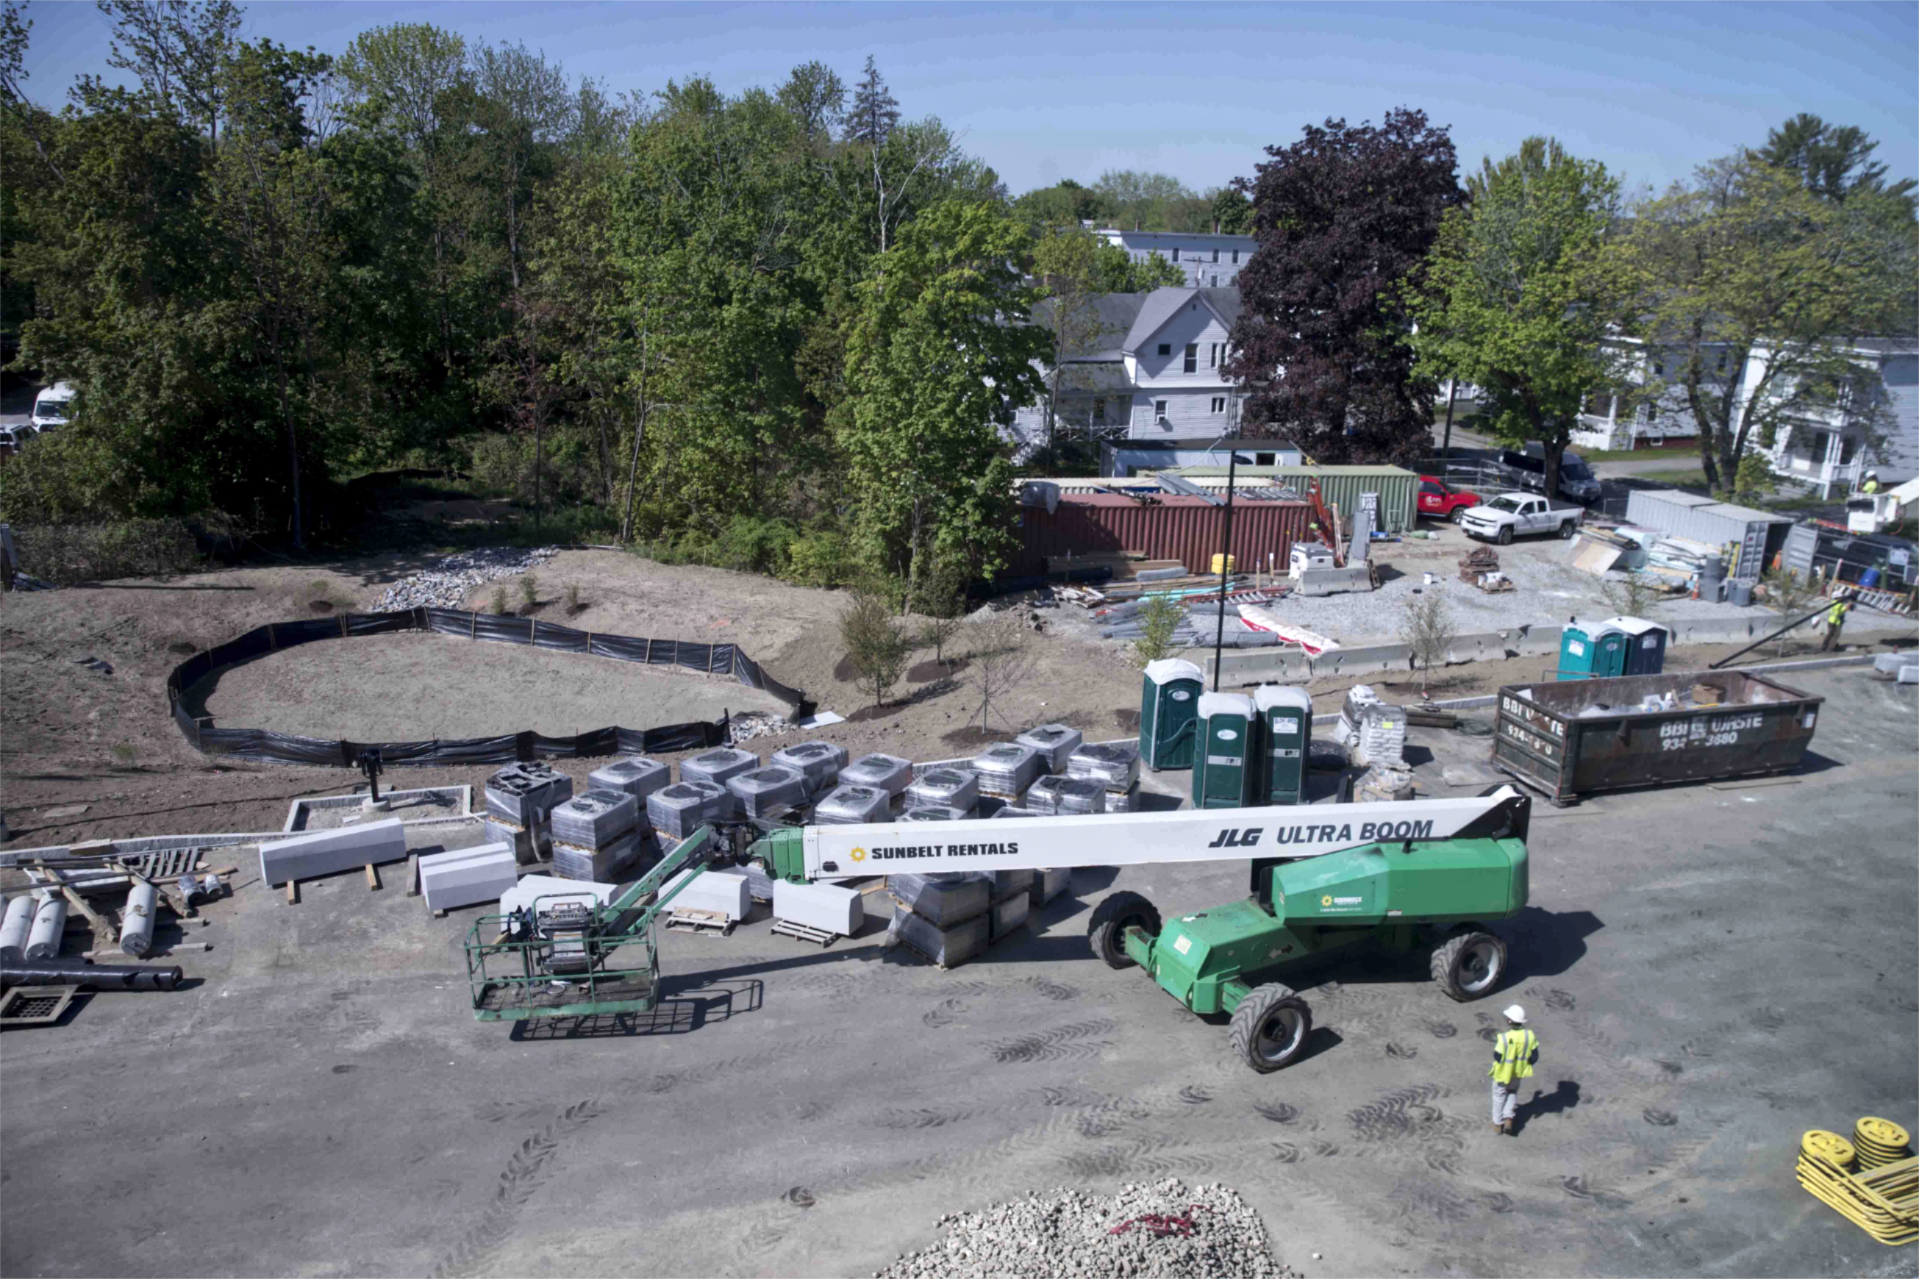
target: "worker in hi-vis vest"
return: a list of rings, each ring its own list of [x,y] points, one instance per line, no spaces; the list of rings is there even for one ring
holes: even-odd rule
[[[1521,1081],[1531,1076],[1538,1057],[1538,1036],[1526,1026],[1526,1011],[1517,1003],[1503,1010],[1510,1026],[1495,1037],[1493,1044],[1493,1063],[1490,1069],[1492,1122],[1495,1129],[1511,1135]]]
[[[1827,626],[1822,645],[1822,651],[1830,651],[1837,648],[1845,618],[1851,607],[1850,592],[1843,589],[1835,595],[1826,617]]]
[[[1876,494],[1881,486],[1876,472],[1868,471],[1864,477],[1864,481],[1860,487],[1859,492],[1866,495]]]

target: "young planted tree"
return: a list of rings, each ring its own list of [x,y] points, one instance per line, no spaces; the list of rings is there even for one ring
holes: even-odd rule
[[[1762,579],[1765,590],[1765,605],[1779,617],[1781,625],[1811,613],[1819,604],[1819,582],[1788,569],[1766,571]],[[1787,650],[1791,631],[1775,640],[1774,647],[1775,656],[1783,656]]]
[[[1026,624],[1017,613],[1008,610],[969,624],[968,662],[967,679],[978,696],[981,732],[990,732],[990,717],[1032,678],[1037,662],[1037,653]],[[1010,728],[1011,723],[1003,713],[1001,722]]]
[[[1238,276],[1243,308],[1233,328],[1228,374],[1248,386],[1243,433],[1286,440],[1323,464],[1412,460],[1429,450],[1435,383],[1416,373],[1404,283],[1416,280],[1446,212],[1463,199],[1455,175],[1455,152],[1446,128],[1430,126],[1422,111],[1391,110],[1378,126],[1333,120],[1305,128],[1302,140],[1289,147],[1269,147],[1255,179],[1238,184],[1252,197],[1258,249]]]
[[[1621,578],[1605,580],[1601,586],[1601,595],[1617,616],[1648,618],[1667,601],[1666,591],[1659,579],[1642,571],[1627,571]]]
[[[1621,348],[1605,342],[1610,326],[1626,314],[1632,294],[1631,273],[1610,232],[1619,216],[1619,184],[1600,163],[1572,158],[1553,140],[1533,136],[1497,165],[1489,157],[1469,183],[1473,202],[1447,211],[1424,274],[1406,293],[1417,331],[1412,340],[1422,376],[1473,383],[1483,389],[1482,407],[1475,423],[1515,449],[1537,439],[1545,449],[1545,492],[1557,493],[1559,468],[1583,398],[1596,387],[1612,385],[1624,376],[1615,366]]]
[[[862,694],[871,697],[875,706],[883,705],[904,674],[912,649],[912,643],[901,621],[881,598],[864,592],[855,593],[841,614],[839,626],[842,645],[856,675],[856,686]]]
[[[1444,666],[1457,634],[1457,628],[1447,600],[1435,590],[1429,589],[1422,594],[1408,597],[1403,611],[1400,634],[1411,650],[1411,657],[1419,672],[1422,698],[1427,697],[1432,669]]]
[[[1138,613],[1141,630],[1140,638],[1134,642],[1134,654],[1139,666],[1171,656],[1175,649],[1174,636],[1185,617],[1185,611],[1177,602],[1165,595],[1152,595],[1145,600]]]

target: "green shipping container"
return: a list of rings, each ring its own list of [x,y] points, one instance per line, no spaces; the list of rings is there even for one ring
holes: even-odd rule
[[[1258,779],[1255,745],[1259,719],[1251,698],[1239,693],[1203,693],[1199,699],[1191,794],[1194,808],[1236,808],[1254,805]]]
[[[1196,665],[1180,659],[1163,659],[1149,663],[1144,671],[1139,731],[1139,753],[1142,764],[1155,771],[1193,768],[1195,724],[1199,700],[1204,690],[1204,675]]]
[[[1337,504],[1342,522],[1348,522],[1359,506],[1360,493],[1373,492],[1379,495],[1379,532],[1403,532],[1415,528],[1418,479],[1416,473],[1394,466],[1354,466],[1240,466],[1234,471],[1236,491],[1240,484],[1260,485],[1281,484],[1294,488],[1303,501],[1312,482],[1318,481],[1322,499],[1329,507]],[[1205,487],[1212,491],[1214,479],[1227,476],[1228,468],[1221,466],[1179,468],[1176,473],[1190,480],[1206,479]]]
[[[1587,626],[1569,625],[1562,629],[1562,642],[1558,668],[1558,679],[1608,678],[1623,675],[1631,637],[1610,621]]]
[[[1295,805],[1303,802],[1310,748],[1313,711],[1311,697],[1305,690],[1297,687],[1263,685],[1254,690],[1253,701],[1261,723],[1259,750],[1263,795],[1261,802],[1276,805]]]

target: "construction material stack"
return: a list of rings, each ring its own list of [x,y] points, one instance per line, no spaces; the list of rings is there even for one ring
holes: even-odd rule
[[[1036,872],[1029,869],[990,872],[983,875],[991,884],[991,903],[989,911],[989,943],[995,943],[1025,928],[1030,910],[1031,891],[1036,879]]]
[[[517,886],[518,874],[511,847],[503,842],[421,856],[419,860],[420,889],[427,908],[437,913],[502,897]]]
[[[908,813],[924,808],[957,810],[970,817],[976,809],[979,796],[979,776],[971,770],[959,767],[939,767],[930,769],[910,781],[903,792],[904,806]]]
[[[1238,808],[1253,805],[1257,770],[1254,749],[1258,720],[1252,699],[1240,693],[1207,693],[1200,695],[1196,725],[1196,747],[1192,770],[1191,798],[1194,808]]]
[[[643,810],[651,795],[671,784],[671,769],[666,763],[640,756],[622,757],[592,772],[588,775],[588,789],[620,791],[632,795]]]
[[[888,944],[907,946],[943,968],[956,967],[984,952],[991,943],[992,877],[969,874],[898,874],[889,876],[886,884],[896,906],[888,932]]]
[[[842,785],[816,803],[813,816],[814,823],[824,825],[884,822],[891,817],[891,797],[887,792],[877,787]]]
[[[905,799],[905,793],[913,780],[913,770],[911,762],[902,758],[874,752],[864,756],[843,767],[839,774],[839,783],[879,789],[885,791],[894,810],[910,805]]]
[[[965,820],[975,816],[974,810],[945,807],[922,806],[918,808],[907,809],[900,816],[900,820],[914,823]]]
[[[841,771],[847,762],[848,752],[842,747],[825,741],[807,741],[784,747],[772,754],[768,763],[799,771],[805,781],[805,798],[810,800],[826,793],[839,784]]]
[[[504,842],[513,848],[521,865],[541,860],[550,850],[549,816],[553,808],[573,796],[573,779],[542,762],[532,761],[510,764],[491,775],[485,783],[485,835],[488,842]]]
[[[980,794],[1014,805],[1021,804],[1027,790],[1043,771],[1044,765],[1039,753],[1029,746],[1012,743],[1001,743],[988,748],[972,759],[969,766],[976,775]]]
[[[1122,743],[1082,745],[1073,752],[1067,763],[1067,776],[1097,782],[1104,791],[1104,812],[1131,812],[1137,805],[1140,757],[1136,748]]]
[[[761,760],[754,754],[731,747],[719,747],[683,761],[680,766],[681,782],[707,781],[721,788],[725,815],[729,819],[735,816],[726,783],[733,778],[761,766]]]
[[[1065,774],[1071,754],[1083,744],[1083,733],[1062,724],[1054,723],[1041,725],[1019,734],[1015,739],[1015,744],[1031,747],[1041,758],[1045,772],[1052,775]]]
[[[1179,659],[1163,659],[1147,663],[1143,676],[1139,734],[1139,757],[1144,766],[1155,771],[1192,768],[1194,757],[1194,729],[1198,700],[1204,690],[1204,675],[1195,664]]]
[[[670,785],[648,797],[647,810],[651,825],[664,838],[679,840],[690,838],[701,826],[731,819],[732,797],[724,786],[706,780],[689,780]]]
[[[745,772],[731,778],[726,784],[733,798],[735,810],[748,819],[767,820],[801,806],[812,792],[813,783],[797,769],[776,763]]]
[[[1047,814],[1091,814],[1105,811],[1105,789],[1099,782],[1088,778],[1049,775],[1038,778],[1027,791],[1025,807]]]
[[[772,889],[773,932],[827,945],[839,937],[850,937],[859,931],[864,921],[863,895],[857,890],[830,884],[804,884],[777,879]]]
[[[641,844],[639,801],[623,791],[597,790],[570,799],[553,808],[551,815],[553,869],[556,876],[573,881],[606,882],[639,859]]]

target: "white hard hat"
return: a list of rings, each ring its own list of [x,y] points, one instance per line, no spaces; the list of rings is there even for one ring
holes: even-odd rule
[[[1515,1004],[1504,1009],[1503,1015],[1510,1021],[1522,1024],[1527,1020],[1525,1009],[1521,1005]]]

